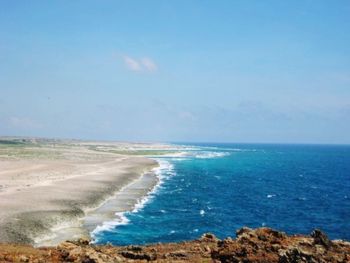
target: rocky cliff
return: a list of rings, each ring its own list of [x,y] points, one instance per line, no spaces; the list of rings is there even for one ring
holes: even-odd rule
[[[0,244],[0,262],[104,262],[216,262],[263,262],[270,263],[277,262],[281,263],[296,262],[350,262],[350,243],[345,241],[329,240],[325,234],[318,230],[313,231],[310,236],[297,235],[289,236],[284,233],[268,228],[259,228],[257,229],[243,228],[236,231],[236,239],[228,238],[221,240],[210,234],[204,234],[200,239],[191,241],[178,243],[158,244],[143,246],[113,246],[109,245],[101,246],[90,245],[88,240],[71,241],[67,241],[56,247],[34,248],[30,246],[5,244]]]

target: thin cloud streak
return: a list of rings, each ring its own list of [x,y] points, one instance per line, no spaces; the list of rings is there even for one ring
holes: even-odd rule
[[[153,60],[149,58],[146,57],[141,59],[141,62],[145,69],[150,72],[154,72],[158,70],[157,66]]]
[[[140,63],[136,60],[128,56],[124,56],[124,62],[127,68],[132,71],[141,71],[142,69]]]
[[[126,55],[123,56],[124,63],[126,67],[128,70],[137,72],[140,71],[151,72],[149,73],[155,72],[158,70],[158,66],[157,65],[152,59],[148,57],[144,57],[140,59],[136,59]]]

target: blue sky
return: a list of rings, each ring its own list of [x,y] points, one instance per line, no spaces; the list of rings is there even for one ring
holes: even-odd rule
[[[0,135],[12,135],[117,140],[152,141],[250,142],[323,143],[350,143],[350,1],[245,1],[149,1],[0,1]]]

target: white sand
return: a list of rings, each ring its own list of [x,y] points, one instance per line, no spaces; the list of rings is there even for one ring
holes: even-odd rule
[[[41,141],[35,144],[14,146],[0,145],[0,242],[10,242],[40,244],[54,244],[65,240],[87,235],[95,227],[113,216],[111,204],[118,202],[116,209],[120,211],[124,205],[126,209],[153,187],[157,180],[154,175],[140,176],[157,165],[155,161],[141,156],[133,156],[120,154],[120,150],[140,149],[168,149],[163,145],[112,143],[103,142],[96,147],[97,142],[84,142]],[[125,191],[122,198],[112,198],[125,185],[133,186],[140,177],[142,179],[134,190],[130,192]],[[107,205],[105,201],[109,199],[114,200]],[[104,203],[104,208],[97,210]]]

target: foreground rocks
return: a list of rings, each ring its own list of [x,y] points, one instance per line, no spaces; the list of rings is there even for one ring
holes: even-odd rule
[[[204,234],[200,239],[187,242],[149,245],[145,246],[128,246],[120,247],[108,245],[102,246],[90,245],[88,240],[71,241],[67,241],[56,247],[40,248],[34,248],[30,246],[20,245],[0,244],[0,262],[83,262],[87,263],[102,262],[220,262],[240,262],[244,263],[249,262],[261,262],[271,263],[276,262],[280,263],[299,262],[325,263],[332,262],[350,262],[350,243],[345,241],[330,241],[327,236],[319,230],[314,230],[309,237],[300,235],[288,236],[284,233],[268,228],[259,228],[257,229],[243,228],[236,231],[236,239],[228,238],[221,240],[217,238],[212,234]]]

